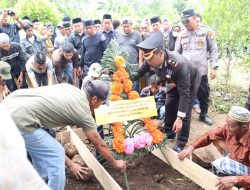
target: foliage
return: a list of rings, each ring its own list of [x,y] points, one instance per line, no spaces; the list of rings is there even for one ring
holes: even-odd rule
[[[121,50],[121,49],[117,41],[116,40],[112,40],[109,45],[107,49],[105,51],[101,61],[101,64],[104,69],[106,68],[107,69],[112,73],[113,73],[117,70],[116,66],[114,62],[114,57],[118,55],[122,56],[124,59],[127,55],[127,53]],[[126,64],[126,69],[130,76],[133,76],[137,70],[129,64]]]
[[[249,53],[246,52],[247,48],[249,48],[249,37],[250,29],[249,25],[250,21],[249,14],[250,14],[250,10],[249,6],[250,0],[237,0],[239,1],[231,0],[209,0],[209,5],[206,11],[204,12],[203,17],[204,22],[211,26],[215,28],[216,32],[219,52],[219,56],[225,65],[226,67],[224,74],[225,88],[225,92],[229,91],[228,90],[228,84],[231,77],[231,73],[233,69],[239,62],[238,60],[243,58],[249,61]],[[241,63],[246,63],[245,61]]]
[[[211,93],[211,95],[210,97],[212,106],[211,108],[212,112],[227,113],[230,109],[232,105],[236,105],[244,107],[247,99],[248,93],[246,89],[245,91],[242,87],[234,85],[229,84],[228,87],[229,90],[232,96],[232,100],[228,101],[225,101],[224,98],[225,92],[225,87],[223,84],[217,83],[213,86]],[[216,93],[219,93],[217,92],[221,93],[221,96],[216,96]]]
[[[37,18],[44,23],[49,22],[51,22],[55,25],[60,21],[61,15],[58,11],[58,10],[55,4],[49,0],[21,0],[23,1],[19,1],[19,3],[15,5],[14,9],[19,11],[18,12],[20,17],[27,15],[32,19]]]

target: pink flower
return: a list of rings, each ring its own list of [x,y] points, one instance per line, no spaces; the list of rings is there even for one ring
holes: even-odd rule
[[[132,138],[126,138],[125,141],[125,153],[128,154],[132,154],[134,151],[134,142]]]
[[[146,143],[144,137],[140,135],[135,135],[134,139],[133,137],[134,141],[134,145],[135,143],[134,147],[137,149],[141,149],[145,147],[146,145]]]
[[[147,146],[150,146],[152,144],[153,138],[150,134],[151,133],[144,133],[143,136],[145,142]]]

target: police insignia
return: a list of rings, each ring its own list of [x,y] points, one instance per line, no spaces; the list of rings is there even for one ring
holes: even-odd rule
[[[175,60],[168,60],[168,64],[172,65],[172,66],[176,67],[178,64]]]
[[[211,40],[215,39],[215,35],[214,31],[208,31],[207,35],[208,33],[208,38]]]

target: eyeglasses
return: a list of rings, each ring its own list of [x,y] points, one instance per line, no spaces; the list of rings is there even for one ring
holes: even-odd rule
[[[147,27],[143,27],[140,29],[145,30],[147,29]]]

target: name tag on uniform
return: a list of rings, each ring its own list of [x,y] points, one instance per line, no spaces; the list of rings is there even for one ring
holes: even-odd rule
[[[204,41],[203,37],[197,37],[196,41],[198,46],[201,47],[204,45]]]

